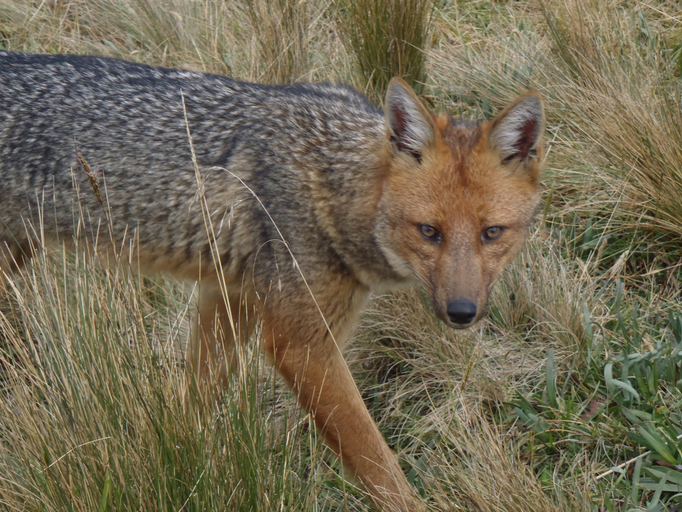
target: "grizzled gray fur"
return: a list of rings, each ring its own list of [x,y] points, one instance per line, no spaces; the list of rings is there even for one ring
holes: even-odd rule
[[[355,259],[367,266],[366,240],[354,240],[360,234],[371,237],[371,233],[345,232],[347,223],[340,214],[351,205],[339,199],[373,164],[367,161],[368,149],[384,136],[383,115],[354,90],[326,85],[267,86],[243,83],[221,76],[153,67],[107,58],[59,55],[30,55],[0,51],[0,195],[3,210],[0,241],[16,251],[16,243],[25,240],[28,220],[37,227],[40,208],[47,234],[68,242],[79,225],[79,237],[109,241],[100,206],[76,155],[78,151],[100,177],[117,244],[125,237],[134,239],[143,265],[196,280],[199,259],[203,259],[202,272],[211,272],[212,265],[206,226],[202,217],[188,131],[191,137],[223,264],[232,276],[253,267],[257,251],[260,267],[272,261],[272,241],[282,239],[270,217],[286,239],[297,240],[296,250],[309,249],[330,259],[326,264],[353,266]],[[313,198],[316,194],[335,214],[335,230],[344,235],[333,250],[320,226]],[[381,274],[392,272],[383,260],[375,268]],[[255,201],[254,193],[265,209],[242,204]],[[377,253],[368,258],[376,263]]]
[[[206,394],[226,385],[228,372],[236,363],[236,342],[248,340],[260,320],[265,352],[324,433],[330,448],[341,455],[349,474],[363,484],[375,504],[388,510],[417,510],[409,485],[364,405],[340,351],[371,289],[408,280],[388,260],[394,252],[384,252],[378,235],[393,217],[379,207],[389,154],[402,141],[390,142],[383,114],[354,90],[326,85],[268,86],[244,83],[220,76],[152,67],[106,58],[0,52],[0,270],[5,273],[18,266],[38,247],[36,233],[71,246],[76,239],[126,252],[136,268],[199,281],[198,307],[187,355],[188,374]],[[416,97],[405,83],[393,87],[417,116]],[[417,161],[407,156],[409,167]]]

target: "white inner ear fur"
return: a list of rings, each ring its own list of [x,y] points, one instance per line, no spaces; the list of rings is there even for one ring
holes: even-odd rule
[[[527,141],[529,149],[536,149],[541,136],[543,121],[543,111],[542,104],[538,97],[534,95],[529,95],[516,104],[503,118],[499,120],[491,135],[491,140],[493,144],[499,151],[502,160],[512,156],[519,152],[519,146],[524,142],[523,138],[530,135],[531,139]],[[535,124],[535,132],[531,134],[527,134],[525,128],[528,121],[533,121]]]
[[[400,143],[414,151],[421,152],[430,142],[433,137],[433,129],[429,119],[425,118],[425,114],[410,92],[400,84],[392,84],[387,95],[387,104],[388,122],[393,133],[400,139]]]

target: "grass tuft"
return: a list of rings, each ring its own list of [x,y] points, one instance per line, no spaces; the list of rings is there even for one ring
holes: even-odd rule
[[[501,107],[525,90],[536,89],[542,93],[548,106],[548,121],[553,131],[550,162],[562,169],[585,168],[581,173],[557,174],[555,184],[570,195],[574,206],[580,199],[585,217],[601,204],[608,204],[606,216],[613,213],[623,229],[665,233],[674,239],[682,235],[682,210],[679,199],[682,189],[682,125],[679,81],[675,74],[676,61],[671,59],[672,49],[666,37],[671,25],[679,27],[682,20],[672,4],[663,4],[659,10],[640,4],[634,6],[614,5],[607,1],[552,0],[541,4],[530,2],[526,10],[510,9],[502,17],[502,25],[475,34],[461,29],[429,54],[433,67],[432,77],[438,84],[448,84],[450,98],[460,102],[474,100],[485,115]]]
[[[227,396],[218,403],[205,403],[186,386],[181,350],[189,334],[187,314],[192,308],[186,295],[167,294],[175,288],[150,291],[121,267],[100,267],[97,258],[84,258],[81,253],[74,262],[48,251],[36,256],[24,271],[9,278],[5,312],[0,318],[2,380],[0,440],[0,494],[9,509],[50,510],[180,510],[269,510],[286,506],[293,510],[308,510],[317,499],[316,487],[325,481],[309,462],[320,456],[314,429],[307,429],[307,418],[285,398],[274,422],[267,419],[283,386],[274,382],[272,370],[264,366],[256,346],[243,352],[242,361],[247,371],[233,378]]]
[[[361,0],[344,3],[340,19],[342,32],[345,37],[347,46],[354,53],[358,71],[358,86],[366,91],[369,96],[378,100],[382,99],[391,77],[400,76],[420,93],[426,78],[424,49],[428,43],[430,21],[435,5],[433,0]]]
[[[244,8],[253,30],[254,38],[253,43],[257,48],[258,58],[256,62],[261,64],[257,73],[259,82],[283,84],[299,81],[306,76],[310,66],[310,58],[308,48],[311,19],[307,2],[295,2],[287,0],[277,0],[273,2],[266,2],[255,0],[243,0]]]

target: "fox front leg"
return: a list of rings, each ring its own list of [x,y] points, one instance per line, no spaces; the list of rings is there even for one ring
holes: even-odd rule
[[[228,373],[236,367],[237,363],[236,345],[247,342],[255,328],[256,316],[251,310],[253,302],[249,300],[249,295],[237,289],[234,293],[227,293],[216,283],[202,282],[199,293],[198,309],[193,322],[191,340],[187,350],[187,371],[188,379],[195,378],[203,394],[220,393],[227,385]]]
[[[374,504],[382,510],[403,512],[423,510],[414,499],[411,489],[398,464],[394,454],[388,446],[366,408],[337,343],[352,327],[366,294],[358,300],[358,292],[349,285],[342,293],[336,287],[333,299],[325,303],[324,297],[316,296],[317,304],[299,298],[269,298],[267,310],[263,312],[265,347],[268,356],[296,395],[301,406],[311,413],[328,446],[340,457],[347,471],[364,486]]]

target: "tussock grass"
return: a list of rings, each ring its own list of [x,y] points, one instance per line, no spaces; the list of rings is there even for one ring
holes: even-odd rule
[[[430,456],[431,465],[436,468],[436,475],[431,480],[433,486],[441,490],[435,495],[446,496],[456,488],[461,499],[460,510],[488,512],[558,511],[562,512],[590,510],[590,506],[585,488],[574,488],[569,492],[560,488],[547,489],[541,479],[533,473],[525,462],[519,459],[519,451],[513,433],[481,420],[476,410],[460,411],[463,416],[452,418],[449,422],[439,425],[438,434],[444,441]],[[447,500],[438,504],[447,511],[450,504]]]
[[[308,47],[309,37],[308,33],[311,20],[308,5],[304,2],[291,2],[287,0],[278,0],[274,2],[264,2],[253,0],[244,0],[245,9],[256,36],[253,42],[256,46],[259,58],[255,61],[264,64],[265,68],[259,73],[259,80],[271,83],[287,83],[297,81],[305,76],[310,66]]]
[[[406,80],[408,84],[420,91],[425,78],[425,58],[423,50],[428,44],[430,17],[434,10],[434,0],[362,0],[344,2],[341,18],[341,27],[350,51],[354,52],[358,73],[357,86],[366,91],[370,97],[381,101],[392,76],[399,76]]]
[[[247,47],[234,29],[239,27],[239,10],[213,2],[176,2],[172,0],[149,2],[142,0],[129,0],[121,2],[100,2],[66,1],[44,2],[37,7],[27,2],[2,2],[0,10],[9,30],[5,28],[5,48],[17,51],[64,53],[90,53],[144,62],[154,62],[161,65],[232,74],[230,63],[222,58],[230,47]]]
[[[358,332],[348,358],[367,404],[389,443],[398,453],[408,478],[433,510],[599,510],[674,510],[676,470],[656,463],[656,457],[673,466],[682,464],[682,446],[674,438],[682,429],[680,384],[682,325],[679,303],[681,208],[679,41],[682,35],[679,7],[671,1],[652,5],[570,0],[514,2],[341,2],[126,0],[116,2],[69,0],[38,2],[0,0],[0,47],[17,51],[91,53],[272,83],[314,80],[352,82],[379,100],[391,75],[410,79],[432,102],[464,116],[491,116],[526,89],[538,89],[546,100],[549,142],[544,179],[548,190],[545,207],[522,255],[500,279],[490,304],[489,319],[470,331],[449,331],[433,317],[422,291],[410,291],[374,298]],[[0,305],[0,495],[6,508],[25,510],[275,510],[369,510],[361,492],[342,480],[338,461],[320,445],[308,421],[259,355],[257,338],[243,353],[242,369],[221,401],[186,402],[183,351],[193,304],[188,290],[178,284],[141,280],[117,264],[101,266],[97,257],[68,257],[49,247],[22,272],[8,276],[8,292]]]
[[[6,49],[17,51],[60,53],[84,53],[123,58],[134,61],[228,75],[239,79],[272,83],[282,83],[306,80],[331,80],[333,68],[311,65],[310,45],[314,46],[317,58],[333,63],[338,59],[332,43],[321,37],[330,27],[324,24],[326,5],[281,1],[276,3],[247,0],[231,2],[164,0],[152,2],[145,0],[125,0],[118,2],[67,0],[41,3],[38,9],[30,3],[6,0],[0,3],[0,15],[3,22],[0,38]],[[342,64],[335,69],[344,69]]]
[[[590,322],[598,317],[607,315],[607,309],[600,301],[599,287],[604,285],[591,276],[587,267],[563,258],[561,254],[561,241],[551,238],[543,239],[539,235],[529,242],[517,260],[502,277],[495,289],[490,308],[490,320],[495,335],[511,339],[515,338],[533,343],[544,357],[549,348],[554,348],[562,358],[567,358],[569,366],[583,367],[591,344]]]
[[[577,2],[564,2],[548,6],[542,12],[548,28],[553,49],[560,57],[557,64],[563,68],[574,95],[573,124],[579,135],[592,143],[614,169],[607,175],[613,189],[623,188],[628,227],[662,231],[674,236],[682,234],[682,209],[678,198],[682,192],[681,153],[682,131],[679,81],[674,75],[674,65],[657,29],[660,14],[643,6],[632,9],[608,9],[606,5],[583,5]]]
[[[174,287],[150,290],[121,267],[100,267],[97,259],[78,256],[75,262],[48,251],[35,258],[23,272],[10,278],[5,311],[0,318],[0,333],[2,337],[2,398],[0,402],[0,496],[8,509],[37,510],[180,510],[271,510],[287,506],[294,510],[309,510],[317,500],[320,466],[309,467],[309,459],[320,456],[314,429],[307,429],[307,419],[286,398],[278,409],[276,420],[269,420],[283,384],[274,385],[272,369],[264,367],[256,346],[242,353],[243,371],[232,380],[228,395],[217,403],[207,403],[185,379],[181,348],[188,336],[188,311],[193,310],[187,294],[177,295]]]

